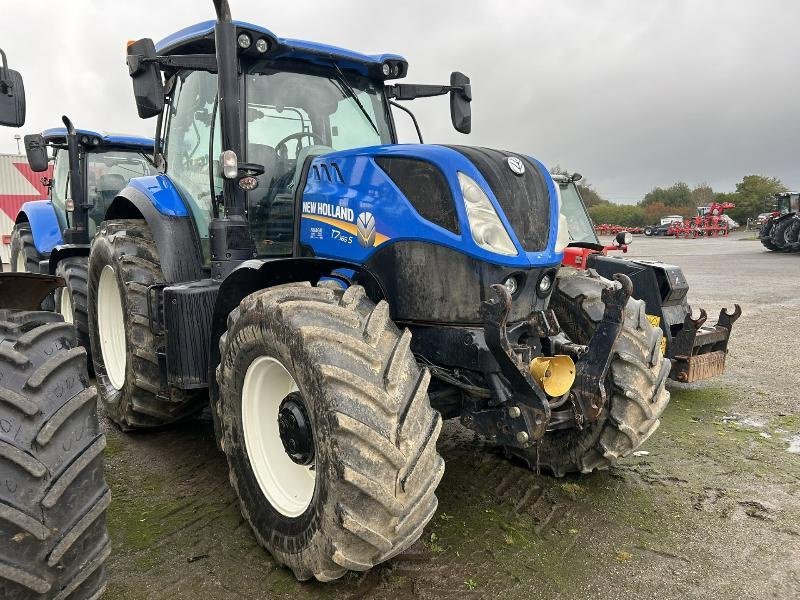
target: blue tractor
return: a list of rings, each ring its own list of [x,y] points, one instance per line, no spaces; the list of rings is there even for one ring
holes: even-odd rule
[[[157,43],[145,38],[128,45],[127,61],[140,117],[157,117],[155,159],[160,174],[131,180],[112,202],[91,245],[88,280],[90,336],[99,393],[109,417],[124,429],[158,427],[195,414],[210,402],[218,442],[228,461],[231,481],[257,540],[300,579],[332,580],[351,570],[363,571],[402,552],[418,538],[438,507],[435,492],[445,467],[435,447],[443,419],[455,419],[533,467],[559,474],[607,468],[651,436],[670,397],[664,386],[670,368],[660,349],[661,331],[646,319],[644,303],[630,298],[631,282],[624,274],[609,281],[590,271],[560,267],[569,235],[560,215],[560,189],[541,162],[516,152],[457,145],[398,144],[392,109],[396,101],[449,94],[452,124],[459,132],[470,132],[471,80],[454,72],[448,85],[399,84],[409,65],[397,54],[372,55],[278,36],[260,26],[232,20],[227,0],[214,0],[218,19],[186,28]]]
[[[45,302],[45,308],[53,308],[62,314],[66,322],[75,324],[81,346],[89,351],[87,308],[87,257],[90,240],[111,202],[131,178],[155,173],[152,158],[154,143],[152,138],[105,133],[75,128],[67,117],[62,117],[65,127],[46,130],[40,134],[26,135],[24,139],[28,162],[34,172],[46,172],[49,165],[48,147],[55,163],[52,177],[46,181],[50,198],[26,202],[16,217],[11,240],[11,267],[15,272],[53,273],[64,278],[66,285]]]

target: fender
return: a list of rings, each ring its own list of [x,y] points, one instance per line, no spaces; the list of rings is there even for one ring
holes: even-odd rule
[[[86,257],[88,261],[90,249],[90,244],[59,244],[51,252],[48,263],[48,272],[52,275],[54,275],[58,264],[61,260],[72,257]]]
[[[363,285],[368,297],[375,303],[386,298],[385,292],[375,274],[362,265],[341,260],[312,257],[302,258],[258,259],[246,261],[233,270],[222,282],[217,293],[211,327],[208,364],[209,370],[208,382],[212,408],[216,405],[218,394],[215,372],[220,360],[219,340],[227,328],[227,319],[230,312],[236,308],[244,297],[261,289],[286,283],[309,281],[313,284],[340,269],[349,273],[333,276],[343,281],[345,285],[356,284]],[[214,414],[215,430],[219,434],[216,410]]]
[[[30,224],[35,246],[38,252],[46,255],[50,253],[54,247],[63,242],[60,225],[54,208],[50,200],[38,200],[25,202],[15,220],[16,224],[26,222]]]
[[[201,280],[206,276],[203,267],[199,236],[190,213],[172,184],[165,175],[151,177],[144,177],[131,180],[128,186],[121,191],[112,202],[106,212],[104,220],[119,219],[143,219],[147,222],[159,252],[163,274],[167,283]]]

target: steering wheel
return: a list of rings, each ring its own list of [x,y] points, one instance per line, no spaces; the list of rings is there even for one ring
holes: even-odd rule
[[[315,133],[306,131],[307,132],[299,132],[288,135],[276,144],[275,149],[277,154],[284,159],[288,157],[288,148],[285,144],[292,140],[297,140],[298,144],[295,158],[302,147],[302,143],[299,141],[304,137],[308,137],[315,141],[319,142],[321,144],[326,144],[325,140]]]

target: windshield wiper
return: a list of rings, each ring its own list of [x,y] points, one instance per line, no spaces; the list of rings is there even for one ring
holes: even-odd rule
[[[355,101],[363,114],[380,138],[380,133],[376,125],[365,108],[352,87],[347,81],[343,73],[337,63],[334,62],[333,65],[337,74],[337,79],[342,86]]]

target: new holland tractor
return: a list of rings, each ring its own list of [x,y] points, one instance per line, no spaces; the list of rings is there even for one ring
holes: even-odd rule
[[[77,345],[74,328],[55,313],[37,310],[45,298],[64,281],[51,275],[27,273],[0,273],[0,598],[11,600],[98,600],[105,588],[105,562],[111,547],[104,515],[111,495],[104,479],[102,453],[106,441],[99,429],[96,389],[89,384],[85,350]],[[0,125],[21,127],[25,120],[25,98],[22,76],[8,68],[5,55],[0,49]]]
[[[87,258],[89,242],[112,200],[131,178],[156,173],[152,164],[153,140],[132,135],[110,134],[75,128],[68,118],[63,116],[64,127],[49,129],[39,134],[26,135],[24,139],[28,162],[33,172],[46,172],[49,165],[48,147],[53,156],[54,166],[52,177],[46,181],[50,198],[26,202],[17,214],[11,240],[11,269],[18,272],[51,273],[64,278],[66,286],[55,291],[53,305],[66,321],[75,325],[80,344],[89,352],[87,309]]]
[[[760,229],[759,237],[763,246],[769,250],[781,252],[800,252],[800,193],[794,192],[783,192],[775,195],[776,209],[766,220]]]
[[[448,86],[396,83],[408,73],[407,61],[394,54],[367,55],[318,43],[282,38],[259,26],[232,20],[226,0],[214,1],[218,19],[188,27],[157,43],[145,38],[128,45],[127,61],[140,117],[157,117],[155,158],[160,174],[131,180],[110,205],[89,254],[89,323],[97,385],[107,414],[123,429],[158,427],[194,415],[210,401],[219,446],[227,457],[230,479],[257,540],[300,579],[333,580],[350,570],[363,571],[400,553],[417,540],[438,506],[435,492],[445,468],[436,446],[443,418],[457,420],[528,464],[560,475],[606,468],[639,447],[656,429],[670,395],[664,388],[671,366],[661,352],[661,330],[649,323],[644,302],[630,298],[633,284],[625,274],[608,280],[590,271],[560,267],[568,233],[559,223],[560,190],[542,163],[521,153],[458,145],[397,144],[391,102],[449,93],[452,125],[463,134],[471,131],[470,78],[453,72]]]
[[[671,362],[670,378],[681,383],[690,383],[719,375],[724,372],[729,340],[734,323],[741,315],[741,307],[736,303],[732,312],[721,309],[717,323],[707,325],[707,312],[701,308],[697,318],[692,317],[693,312],[688,300],[689,284],[680,267],[657,261],[624,258],[616,254],[609,255],[610,251],[627,252],[627,246],[633,239],[629,232],[619,232],[611,246],[602,246],[576,184],[580,176],[553,175],[561,191],[561,211],[568,229],[570,242],[564,253],[564,265],[578,269],[592,269],[608,279],[619,273],[627,275],[633,283],[632,296],[645,302],[647,317],[653,325],[662,328],[661,350]]]

